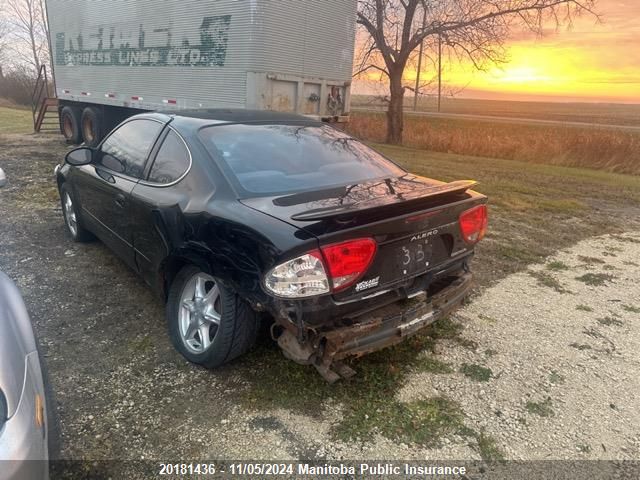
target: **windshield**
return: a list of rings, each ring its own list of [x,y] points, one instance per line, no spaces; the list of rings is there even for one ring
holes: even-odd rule
[[[292,193],[360,183],[385,178],[402,176],[407,172],[362,143],[331,127],[324,125],[275,125],[235,124],[207,127],[200,132],[200,137],[209,151],[244,196],[257,196]]]

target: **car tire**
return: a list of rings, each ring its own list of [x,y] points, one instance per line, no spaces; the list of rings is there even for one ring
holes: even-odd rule
[[[259,329],[259,317],[244,300],[214,277],[197,267],[190,265],[182,268],[176,276],[170,287],[166,309],[169,334],[175,348],[190,362],[210,368],[218,367],[247,352],[255,343]],[[198,301],[198,281],[203,282],[202,292]],[[195,333],[190,335],[189,330],[192,326]],[[200,327],[195,327],[200,322]]]
[[[81,116],[80,113],[80,109],[76,107],[66,106],[60,110],[60,129],[68,144],[77,145],[82,144],[82,135],[80,127]]]
[[[82,221],[77,209],[77,205],[72,194],[65,184],[62,184],[59,189],[60,196],[63,215],[68,232],[74,242],[86,242],[92,240],[94,237],[89,231],[84,228]]]
[[[85,144],[90,147],[95,147],[99,144],[103,137],[103,123],[101,114],[95,107],[85,107],[82,113],[80,125],[83,139]]]

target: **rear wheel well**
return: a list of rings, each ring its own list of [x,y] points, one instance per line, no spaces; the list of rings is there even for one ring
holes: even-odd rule
[[[208,264],[209,263],[200,258],[175,255],[166,258],[162,265],[159,280],[160,282],[161,292],[162,298],[166,301],[168,298],[170,288],[175,278],[182,268],[189,265],[193,265],[202,269],[208,273],[212,273]]]

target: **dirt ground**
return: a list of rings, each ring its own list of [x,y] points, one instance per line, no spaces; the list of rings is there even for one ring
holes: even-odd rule
[[[49,367],[62,429],[62,457],[68,459],[301,459],[312,460],[369,458],[500,459],[546,459],[551,458],[640,459],[640,414],[637,346],[640,340],[640,241],[637,204],[601,206],[601,215],[624,217],[615,233],[598,236],[561,248],[543,262],[506,275],[494,274],[469,306],[407,343],[354,363],[359,378],[328,387],[314,372],[286,361],[269,339],[263,339],[254,352],[223,368],[212,372],[187,363],[171,346],[165,331],[163,305],[139,279],[100,243],[72,244],[66,234],[52,171],[67,149],[57,136],[1,135],[0,166],[6,170],[10,184],[0,191],[0,268],[20,285]]]

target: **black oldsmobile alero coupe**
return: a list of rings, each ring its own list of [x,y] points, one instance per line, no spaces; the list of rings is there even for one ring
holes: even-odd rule
[[[391,346],[441,317],[463,302],[471,286],[470,259],[487,226],[486,197],[471,190],[475,181],[442,182],[410,174],[368,146],[326,124],[293,114],[242,110],[202,110],[176,114],[146,113],[126,119],[94,149],[81,147],[69,152],[63,165],[55,169],[66,225],[74,241],[85,241],[96,235],[166,300],[168,330],[174,345],[188,360],[209,367],[216,367],[248,351],[257,336],[259,319],[270,316],[273,320],[271,332],[286,356],[299,363],[314,365],[329,382],[355,373],[340,360]]]

